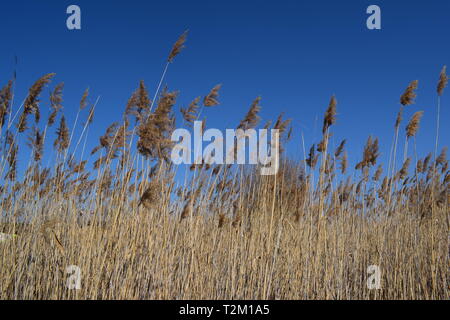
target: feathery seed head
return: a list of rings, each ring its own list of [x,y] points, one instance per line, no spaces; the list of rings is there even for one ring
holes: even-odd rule
[[[322,131],[324,135],[325,133],[330,126],[335,123],[336,119],[336,111],[337,101],[334,95],[333,95],[330,100],[330,102],[325,114],[324,119],[323,126],[323,130]]]
[[[400,98],[400,103],[404,106],[413,104],[416,97],[415,89],[416,91],[418,87],[418,80],[415,80],[410,83],[405,91]]]
[[[219,91],[222,85],[221,84],[217,84],[213,89],[212,88],[208,95],[204,98],[203,103],[205,107],[210,107],[215,106],[219,104],[219,102],[217,99],[219,95]]]
[[[447,85],[448,81],[448,77],[446,71],[446,66],[444,66],[441,71],[439,80],[437,88],[437,92],[440,97],[442,95],[444,90]]]
[[[419,128],[420,124],[421,117],[423,116],[423,111],[419,111],[414,113],[406,127],[406,132],[407,138],[409,138],[416,135],[417,132]]]
[[[173,62],[173,60],[185,47],[184,45],[186,41],[188,30],[186,30],[178,39],[173,46],[171,51],[169,55],[167,60],[169,63]]]

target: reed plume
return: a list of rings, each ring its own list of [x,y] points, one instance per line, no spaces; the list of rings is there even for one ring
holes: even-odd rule
[[[29,90],[28,95],[24,102],[24,109],[20,117],[17,125],[19,132],[24,132],[27,128],[27,117],[31,114],[35,114],[35,119],[37,123],[40,117],[39,102],[39,96],[45,85],[48,84],[55,75],[53,72],[49,74],[45,75],[36,81]]]
[[[443,92],[447,85],[448,81],[448,77],[446,71],[446,66],[444,66],[441,71],[437,87],[437,92],[439,96],[442,96]]]
[[[51,127],[54,123],[56,119],[58,111],[62,109],[62,102],[63,100],[62,95],[62,91],[64,87],[64,83],[59,83],[51,93],[50,97],[51,111],[51,112],[48,118],[47,125],[49,127]]]
[[[395,129],[398,129],[402,120],[403,120],[403,107],[401,107],[397,115],[397,117],[395,123]]]
[[[194,121],[198,119],[198,111],[200,99],[200,97],[198,97],[192,101],[187,109],[183,108],[180,108],[180,111],[184,119],[191,128]]]
[[[279,130],[280,137],[282,134],[286,132],[287,129],[292,121],[292,119],[289,119],[283,120],[284,113],[281,113],[277,118],[277,119],[273,127],[273,129]]]
[[[44,146],[44,138],[40,131],[38,127],[33,127],[33,128],[32,132],[28,138],[28,145],[33,149],[34,155],[34,160],[37,161],[41,160],[43,152]]]
[[[331,125],[335,123],[336,119],[336,110],[337,102],[335,97],[334,94],[331,98],[330,102],[325,114],[323,122],[323,128],[322,133],[325,134],[325,133]]]
[[[210,107],[215,106],[219,104],[219,102],[217,99],[219,95],[219,91],[222,85],[220,84],[218,84],[209,92],[207,96],[204,97],[203,103],[205,107]]]
[[[87,100],[89,93],[89,88],[87,88],[84,92],[80,101],[79,111],[80,110],[81,110],[85,109],[87,105],[88,105]]]
[[[423,116],[423,111],[419,111],[414,113],[406,127],[406,132],[407,138],[409,138],[415,136],[419,128],[420,124],[421,117]]]
[[[0,128],[1,128],[5,125],[7,115],[10,113],[12,96],[12,89],[13,81],[9,80],[7,85],[4,86],[0,91]]]
[[[343,140],[342,140],[340,144],[336,150],[335,153],[335,157],[338,158],[339,158],[344,149],[346,141],[346,139],[345,139]]]
[[[175,119],[172,113],[172,109],[176,101],[178,92],[170,92],[164,90],[159,100],[158,105],[154,112],[144,121],[139,124],[137,133],[139,138],[137,143],[137,147],[140,154],[147,158],[156,159],[162,159],[167,160],[169,157],[170,148],[173,143],[170,138],[172,132],[175,124]]]
[[[410,164],[411,158],[408,157],[404,162],[400,170],[397,175],[398,179],[403,180],[407,177],[408,173],[408,169]]]
[[[377,169],[373,177],[374,182],[375,181],[379,181],[383,171],[382,165],[380,164],[377,168]]]
[[[169,63],[173,62],[173,59],[185,48],[184,44],[185,44],[188,32],[188,30],[186,30],[178,39],[173,46],[171,52],[170,52],[167,60]]]
[[[313,144],[310,149],[309,154],[307,159],[305,160],[307,165],[312,169],[314,170],[318,160],[319,155],[316,155],[315,152],[315,145]]]
[[[141,196],[139,201],[138,206],[142,205],[147,209],[149,209],[153,207],[157,204],[158,198],[158,194],[157,187],[155,182],[151,182],[147,188],[145,190]]]
[[[57,136],[57,137],[54,142],[54,146],[58,152],[62,153],[63,152],[69,147],[69,129],[68,129],[64,115],[63,115],[60,120],[60,124],[56,132]]]
[[[430,153],[424,158],[423,165],[423,171],[426,171],[428,168],[428,166],[432,157],[432,153]]]
[[[416,97],[415,89],[416,91],[418,87],[418,80],[413,80],[408,86],[405,91],[401,96],[400,99],[400,103],[404,106],[410,105],[414,103],[414,100]]]
[[[105,149],[108,154],[110,150],[111,150],[113,145],[116,138],[116,133],[117,135],[119,123],[118,122],[114,122],[108,126],[105,132],[99,139],[99,145],[94,148],[91,152],[91,156],[92,155],[96,153],[103,148]]]
[[[355,169],[363,169],[370,166],[374,166],[379,155],[379,147],[378,138],[374,140],[373,140],[371,136],[369,136],[369,137],[364,148],[362,161],[358,163],[355,167]]]
[[[286,143],[291,137],[291,128],[287,131],[286,131],[290,125],[293,119],[289,119],[283,120],[284,113],[281,113],[278,117],[273,127],[274,130],[278,130],[278,132],[280,139],[279,148],[279,152],[281,155],[284,151],[284,143]]]
[[[258,116],[259,111],[260,113],[261,107],[259,103],[261,99],[260,97],[257,97],[252,103],[250,108],[245,117],[239,124],[237,128],[245,130],[256,127],[260,119],[259,114]]]
[[[419,159],[416,164],[416,169],[417,173],[421,173],[425,172],[424,163],[423,165],[423,160],[421,159]]]
[[[444,165],[447,161],[447,152],[448,148],[446,147],[444,147],[441,151],[441,153],[437,156],[435,161],[436,163],[436,165]]]

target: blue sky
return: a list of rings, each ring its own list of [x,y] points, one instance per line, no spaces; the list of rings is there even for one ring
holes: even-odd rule
[[[170,67],[165,82],[171,90],[180,90],[177,110],[199,95],[204,96],[216,84],[223,83],[220,97],[221,105],[204,111],[209,128],[235,128],[255,97],[262,96],[262,119],[275,118],[281,111],[294,120],[294,139],[287,148],[290,155],[303,157],[300,137],[303,132],[307,147],[320,141],[322,117],[332,94],[336,95],[338,102],[338,120],[332,131],[335,145],[346,137],[351,165],[359,161],[367,135],[379,136],[383,163],[389,156],[394,121],[399,107],[399,97],[411,80],[420,80],[416,104],[406,108],[405,120],[418,110],[425,110],[417,140],[420,156],[433,150],[436,113],[436,85],[442,65],[450,65],[450,2],[446,0],[418,1],[405,0],[387,1],[301,1],[249,1],[140,1],[136,0],[120,1],[30,1],[16,0],[3,3],[0,13],[0,86],[5,85],[14,70],[14,55],[18,56],[16,100],[22,100],[31,84],[43,74],[54,72],[58,74],[50,87],[65,81],[64,110],[69,126],[73,124],[81,96],[86,87],[90,87],[90,98],[92,102],[101,94],[90,136],[88,151],[97,144],[99,136],[111,122],[120,120],[127,99],[143,78],[152,96],[173,43],[184,30],[189,29],[187,46]],[[450,129],[446,124],[450,115],[450,92],[449,88],[442,98],[440,146],[448,145]],[[73,3],[79,5],[82,13],[82,30],[71,31],[66,28],[66,8]],[[372,4],[380,5],[382,15],[382,30],[366,29],[366,8]],[[41,97],[43,111],[48,107],[48,88]]]

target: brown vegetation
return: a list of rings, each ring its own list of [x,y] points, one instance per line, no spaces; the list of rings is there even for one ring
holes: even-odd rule
[[[194,165],[182,185],[175,177],[177,169],[170,161],[171,135],[175,127],[175,107],[178,93],[165,90],[160,93],[154,111],[144,82],[140,82],[125,108],[122,121],[110,125],[91,154],[98,158],[79,159],[75,154],[82,139],[88,139],[88,126],[92,125],[95,104],[89,102],[88,89],[83,93],[78,114],[90,105],[81,135],[73,149],[73,136],[62,112],[62,83],[51,92],[48,118],[41,125],[38,96],[55,74],[48,74],[37,81],[30,90],[14,133],[11,108],[12,82],[8,82],[0,92],[0,114],[2,143],[0,205],[2,213],[0,232],[18,235],[14,239],[0,243],[0,299],[398,299],[449,299],[449,193],[450,181],[446,151],[420,159],[415,155],[413,171],[409,170],[411,158],[405,156],[400,169],[395,163],[403,107],[413,103],[418,82],[413,80],[401,97],[401,108],[395,124],[394,138],[386,175],[381,164],[377,164],[380,146],[377,138],[369,137],[354,172],[347,174],[348,162],[345,139],[332,152],[329,142],[332,126],[336,121],[337,100],[333,95],[324,116],[322,141],[311,146],[305,160],[292,160],[282,155],[279,173],[273,176],[260,176],[258,166]],[[46,167],[42,160],[48,130],[60,116],[54,144],[57,154],[53,166]],[[33,155],[25,172],[21,176],[17,172],[20,133],[29,131],[28,143]],[[257,97],[237,128],[256,128],[258,124],[261,98]],[[378,265],[382,272],[382,289],[370,291],[366,284],[369,265]],[[81,269],[81,290],[68,290],[65,270],[72,264]],[[282,145],[291,137],[290,122],[280,115],[273,126],[268,122],[265,127],[280,130]],[[180,112],[187,125],[199,119],[200,97]],[[405,142],[416,135],[423,112],[416,112],[406,128]],[[203,107],[216,106],[220,85],[216,85],[203,99]],[[182,34],[170,53],[168,62],[172,62],[184,46],[186,34]],[[438,86],[438,97],[442,96],[447,80],[444,67]],[[34,128],[27,128],[27,116],[35,114]]]

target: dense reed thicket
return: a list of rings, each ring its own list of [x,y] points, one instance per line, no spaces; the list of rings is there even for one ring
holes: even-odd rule
[[[394,124],[389,164],[378,164],[380,141],[369,136],[357,166],[349,167],[345,139],[333,151],[329,141],[336,119],[338,104],[334,95],[324,115],[322,140],[311,146],[305,159],[290,159],[282,154],[279,173],[272,176],[260,176],[257,166],[199,164],[186,169],[183,183],[175,177],[178,169],[170,160],[178,92],[160,88],[167,69],[182,49],[186,38],[185,33],[173,46],[153,100],[142,80],[129,99],[121,120],[110,125],[91,154],[85,147],[94,118],[96,103],[90,104],[88,89],[82,96],[74,126],[81,126],[81,133],[77,138],[63,115],[63,84],[56,84],[52,89],[49,101],[50,108],[46,120],[41,117],[43,89],[50,85],[54,74],[48,74],[37,80],[20,106],[14,106],[14,78],[0,90],[1,159],[0,230],[6,238],[0,243],[0,299],[392,299],[449,299],[449,194],[450,179],[446,149],[438,150],[440,100],[448,81],[445,67],[440,73],[437,90],[438,106],[436,148],[428,156],[408,158],[408,147],[414,148],[423,111],[416,112],[402,130],[404,109],[414,103],[418,82],[413,80],[401,96],[397,118]],[[282,147],[291,138],[290,120],[281,115],[272,123],[259,124],[260,98],[256,98],[237,128],[246,129],[261,127],[279,129]],[[204,108],[218,107],[220,88],[218,84],[206,96],[197,98],[188,106],[179,110],[185,127],[191,126],[195,120],[202,120],[205,128]],[[367,287],[367,267],[375,264],[381,269],[381,288],[373,291]],[[79,266],[81,273],[81,289],[68,290],[66,268],[71,265]],[[17,172],[18,151],[31,154],[25,173]],[[44,145],[52,142],[55,154],[50,167],[43,163]],[[50,142],[48,133],[56,126],[56,139]],[[399,157],[398,150],[402,137],[404,141],[403,157]],[[28,146],[18,145],[26,135]]]

